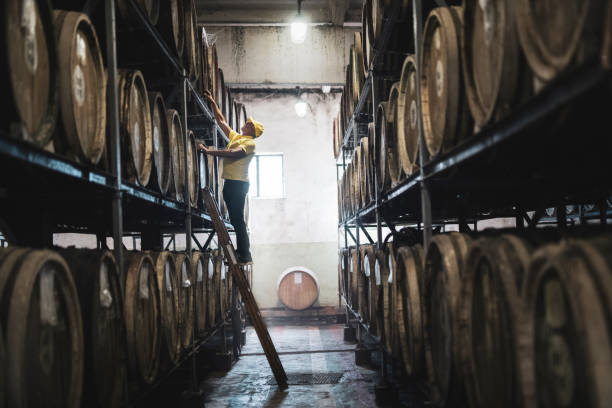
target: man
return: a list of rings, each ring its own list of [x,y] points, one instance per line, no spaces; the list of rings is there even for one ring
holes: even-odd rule
[[[231,223],[236,233],[238,262],[244,264],[252,262],[249,239],[244,218],[244,206],[249,187],[248,171],[250,162],[255,153],[255,139],[263,134],[263,125],[249,117],[239,134],[230,128],[210,92],[206,91],[205,96],[210,103],[218,125],[229,138],[229,142],[225,150],[211,150],[200,144],[199,148],[209,155],[223,158],[223,169],[222,178],[224,179],[223,196],[227,206]]]

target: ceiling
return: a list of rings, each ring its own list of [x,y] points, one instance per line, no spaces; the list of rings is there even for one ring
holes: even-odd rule
[[[223,25],[283,25],[289,23],[297,13],[297,0],[196,0],[196,5],[198,12],[198,23],[210,25],[216,24]],[[302,14],[313,24],[353,25],[361,23],[361,14],[362,0],[302,0]]]

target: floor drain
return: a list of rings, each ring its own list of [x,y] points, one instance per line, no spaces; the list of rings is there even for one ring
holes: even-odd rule
[[[287,380],[288,385],[308,385],[331,384],[337,384],[344,373],[287,373],[288,381]],[[276,385],[276,379],[271,375],[266,384],[269,385]]]

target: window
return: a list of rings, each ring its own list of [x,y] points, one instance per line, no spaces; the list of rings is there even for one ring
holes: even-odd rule
[[[250,197],[267,198],[283,198],[284,194],[283,161],[283,153],[265,153],[263,154],[256,154],[251,161],[249,169],[250,187],[249,193]]]

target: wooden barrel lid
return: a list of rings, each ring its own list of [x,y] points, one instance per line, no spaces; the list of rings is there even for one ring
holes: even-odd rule
[[[192,130],[188,130],[187,151],[188,180],[190,192],[190,203],[192,207],[196,207],[199,193],[199,178],[198,151],[196,145],[195,136]]]
[[[179,296],[179,307],[181,322],[180,326],[182,329],[180,334],[181,342],[183,349],[187,349],[192,342],[193,333],[193,315],[194,301],[193,296],[194,278],[192,275],[191,258],[182,253],[175,254],[175,262],[178,280]]]
[[[164,37],[166,41],[173,49],[179,58],[182,57],[184,46],[184,34],[185,30],[184,25],[184,17],[183,0],[168,0],[161,2],[158,22],[157,27],[160,32]]]
[[[542,247],[533,254],[523,289],[526,313],[521,321],[520,334],[526,361],[531,363],[530,370],[522,372],[536,376],[529,379],[538,386],[535,391],[537,400],[550,402],[550,406],[606,406],[612,397],[612,389],[608,386],[612,368],[612,279],[610,255],[612,248],[609,235],[589,240],[575,240]]]
[[[68,264],[77,289],[82,319],[85,350],[85,367],[92,367],[85,371],[83,381],[84,394],[82,404],[89,406],[98,404],[109,407],[119,407],[125,397],[124,383],[127,379],[127,374],[124,321],[123,316],[123,302],[119,271],[112,252],[107,250],[62,249],[58,251]]]
[[[400,84],[399,88],[400,92],[397,109],[396,140],[397,153],[400,165],[403,171],[406,175],[411,175],[418,167],[419,140],[418,123],[419,110],[418,105],[416,62],[414,55],[408,55],[405,60],[402,70]]]
[[[179,361],[181,349],[179,334],[179,312],[177,283],[175,279],[176,274],[175,269],[175,256],[170,252],[164,251],[151,254],[154,261],[159,293],[161,318],[162,324],[162,335],[164,352],[170,361],[175,364]]]
[[[375,126],[375,146],[376,150],[375,154],[378,159],[378,171],[377,186],[379,191],[384,192],[390,187],[391,183],[388,160],[388,148],[387,146],[388,138],[387,134],[390,133],[389,125],[387,120],[388,102],[381,102],[377,108]]]
[[[159,356],[161,341],[161,316],[159,308],[159,293],[155,268],[152,258],[147,254],[139,252],[126,253],[127,271],[125,294],[125,318],[127,338],[129,366],[133,376],[146,384],[151,384],[156,378],[159,367]]]
[[[5,55],[9,78],[2,79],[10,90],[12,98],[10,116],[18,118],[24,130],[19,136],[40,146],[46,145],[53,134],[55,128],[58,109],[58,81],[56,43],[54,35],[51,11],[47,1],[23,1],[11,0],[3,3],[3,31],[1,35]]]
[[[318,279],[314,273],[307,268],[300,266],[288,268],[280,275],[277,284],[277,289],[278,295],[282,303],[291,310],[304,310],[312,306],[319,296],[319,286]]]
[[[23,248],[2,249],[0,272],[0,300],[4,306],[0,312],[7,325],[5,329],[6,343],[6,372],[11,374],[6,377],[7,406],[14,407],[37,406],[58,406],[76,408],[80,406],[83,380],[84,349],[83,342],[83,328],[77,291],[68,266],[63,258],[55,252],[47,250],[31,250]]]
[[[82,13],[57,10],[53,12],[57,39],[59,47],[59,69],[61,115],[67,146],[62,146],[78,159],[97,165],[103,153],[106,139],[106,77],[100,48],[95,30],[87,15]]]
[[[385,133],[387,140],[386,144],[387,152],[389,174],[392,186],[397,185],[403,177],[401,164],[398,156],[397,141],[397,131],[398,123],[397,116],[400,93],[400,82],[395,82],[391,88],[389,96],[387,115],[387,119],[390,124],[390,132]]]
[[[463,37],[462,58],[464,66],[464,77],[469,106],[477,127],[481,128],[490,121],[498,119],[510,110],[517,94],[517,88],[520,70],[520,47],[516,30],[516,17],[514,1],[491,1],[481,2],[474,0],[464,1],[464,17],[465,21]]]
[[[521,353],[517,335],[523,307],[518,283],[527,272],[531,255],[531,248],[524,239],[511,235],[504,235],[497,237],[481,238],[472,244],[467,256],[462,278],[463,282],[459,299],[460,338],[459,357],[461,372],[466,388],[468,398],[472,405],[505,407],[532,406],[533,398],[529,396],[532,376],[523,374],[521,367],[526,357]]]
[[[182,121],[177,111],[173,109],[169,109],[167,112],[167,117],[169,129],[169,135],[171,155],[172,179],[169,190],[177,201],[184,202],[184,184],[185,180],[184,153],[183,132]]]
[[[192,274],[195,280],[194,295],[195,313],[196,333],[200,334],[204,332],[206,328],[206,321],[207,313],[206,306],[207,276],[208,274],[206,270],[208,262],[208,253],[195,251],[192,254],[192,266],[194,270]]]
[[[149,99],[151,110],[152,133],[153,155],[153,163],[155,169],[153,173],[157,186],[162,194],[167,194],[171,181],[171,152],[170,129],[164,101],[160,92],[149,93]]]
[[[207,269],[208,280],[207,285],[207,309],[208,313],[207,318],[207,323],[209,327],[213,327],[216,322],[216,306],[218,298],[218,295],[215,290],[216,284],[216,270],[218,254],[218,250],[215,250],[210,253],[208,260]]]
[[[148,95],[144,78],[140,71],[134,71],[122,69],[118,70],[120,113],[120,131],[122,142],[122,148],[123,164],[126,169],[126,177],[132,182],[137,182],[143,186],[148,185],[151,173],[152,163],[152,152],[153,148],[152,137],[151,114]]]
[[[421,104],[424,135],[429,153],[433,157],[457,144],[463,136],[464,126],[461,115],[464,99],[462,84],[462,72],[460,46],[462,30],[460,8],[456,7],[440,7],[432,10],[425,25],[423,36],[423,51],[421,63]]]
[[[517,28],[523,51],[532,70],[542,80],[549,81],[569,66],[576,57],[579,52],[599,52],[597,36],[601,37],[601,26],[604,20],[606,2],[598,0],[568,0],[546,3],[534,3],[528,0],[521,0],[516,2],[517,12]],[[581,50],[581,45],[586,45],[596,50]]]
[[[426,287],[424,303],[426,314],[425,326],[430,339],[434,382],[439,394],[439,405],[444,405],[446,401],[451,401],[458,397],[462,391],[461,379],[459,379],[454,357],[459,355],[458,300],[460,293],[462,270],[471,240],[466,234],[454,233],[440,234],[433,237],[429,246],[425,263],[425,275],[429,281]]]

